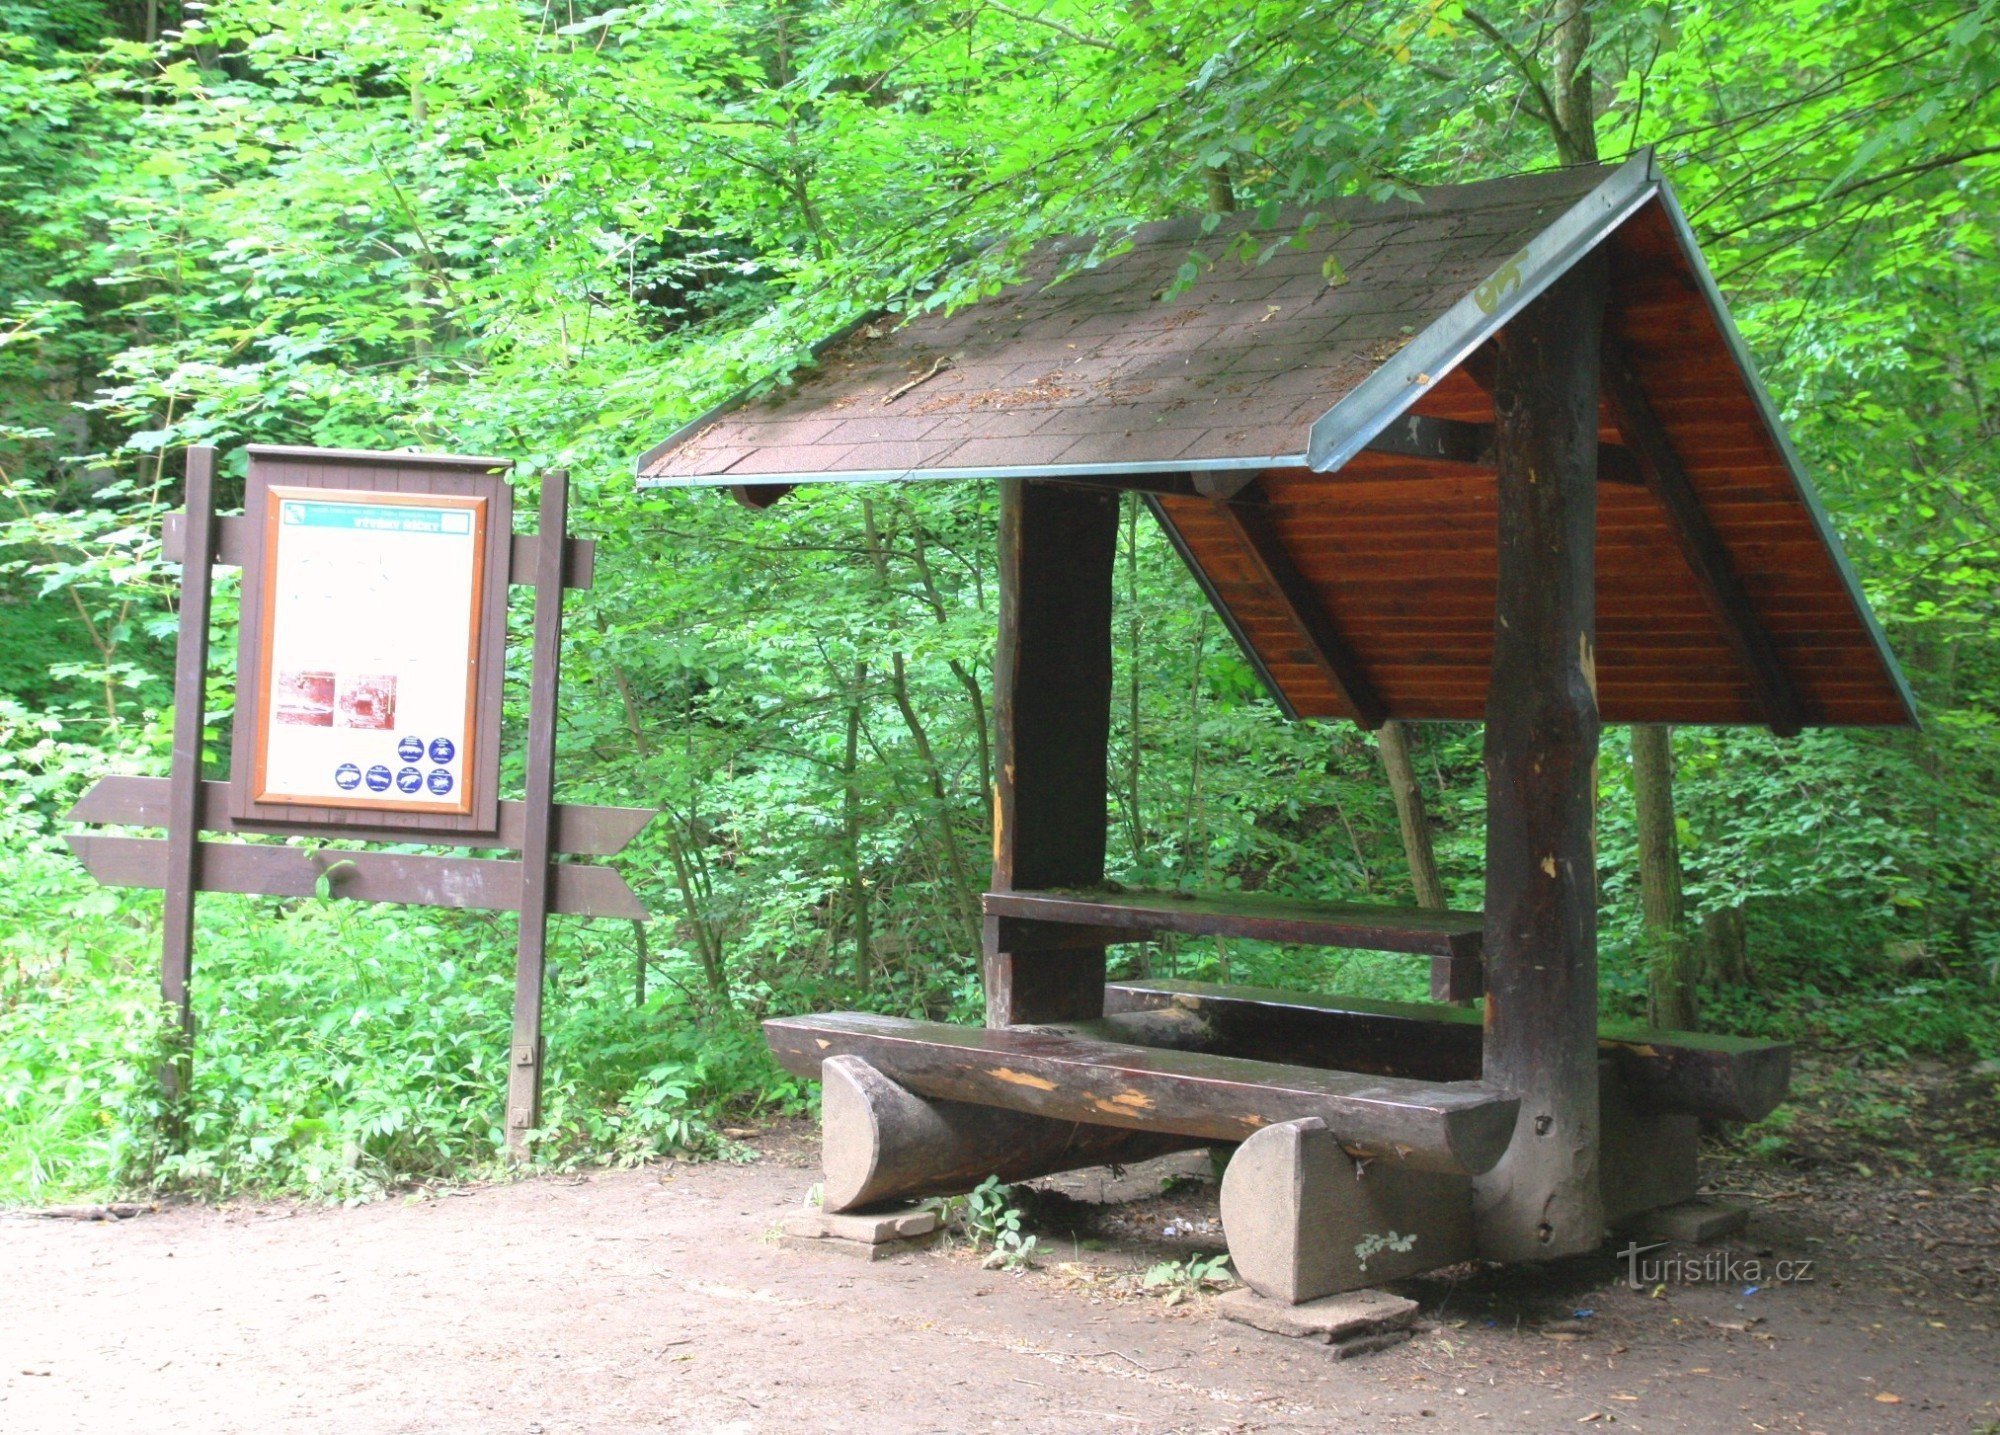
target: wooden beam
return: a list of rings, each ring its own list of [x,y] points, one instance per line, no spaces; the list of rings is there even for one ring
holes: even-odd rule
[[[518,910],[521,863],[511,860],[309,848],[274,844],[202,842],[199,848],[200,891],[312,899],[324,875],[333,898],[496,911]],[[97,881],[108,886],[163,888],[167,871],[167,841],[70,833],[64,840]],[[560,914],[645,920],[648,914],[619,874],[608,867],[556,863],[552,911]]]
[[[100,778],[64,816],[69,822],[152,827],[168,826],[169,778],[113,775]],[[620,852],[658,813],[653,809],[557,804],[554,848],[565,855],[610,855]],[[520,849],[525,836],[525,804],[505,799],[499,805],[499,828],[490,835],[372,826],[363,820],[324,834],[342,840],[362,840],[471,848]],[[229,783],[207,779],[201,783],[197,818],[201,832],[233,835],[286,835],[293,830],[277,824],[235,819],[229,812]]]
[[[1019,890],[985,894],[984,911],[1010,919],[1074,927],[1119,932],[1118,941],[1136,940],[1164,931],[1244,938],[1272,942],[1473,958],[1476,967],[1482,939],[1481,914],[1298,899],[1258,893],[1188,893],[1169,891],[1088,889],[1059,891]]]
[[[209,559],[214,566],[241,568],[255,541],[251,519],[240,515],[219,515],[215,520],[215,542]],[[566,536],[565,583],[571,590],[587,590],[594,584],[595,540]],[[532,583],[537,561],[538,535],[518,534],[512,536],[507,579],[512,586]],[[187,520],[183,513],[167,514],[162,533],[162,557],[169,562],[182,561],[187,539]]]
[[[995,663],[996,784],[993,890],[1098,884],[1103,881],[1108,821],[1108,756],[1112,675],[1112,605],[1120,494],[1047,481],[1007,480],[1002,483],[999,630]],[[984,922],[983,967],[988,1025],[1079,1019],[1100,1014],[1104,972],[1103,944],[1026,946],[1004,940],[996,918]]]
[[[1498,470],[1498,552],[1494,654],[1486,708],[1485,1080],[1521,1098],[1518,1129],[1501,1163],[1475,1182],[1475,1211],[1482,1254],[1498,1261],[1547,1259],[1596,1249],[1603,1237],[1597,1026],[1595,774],[1600,728],[1594,671],[1596,482],[1601,326],[1608,278],[1600,250],[1581,260],[1498,334],[1494,384]]]
[[[558,723],[567,523],[568,474],[557,469],[543,474],[540,493],[530,661],[530,696],[518,896],[518,920],[513,1025],[506,1118],[506,1145],[512,1158],[527,1159],[531,1134],[539,1125],[545,1050],[543,1015],[548,922],[558,870],[554,864],[554,776]]]
[[[1633,368],[1615,342],[1606,339],[1603,358],[1604,387],[1621,435],[1636,455],[1643,480],[1665,512],[1669,526],[1711,612],[1715,615],[1771,730],[1780,737],[1796,736],[1805,724],[1802,703],[1787,676],[1770,635],[1757,616],[1731,562]]]
[[[1214,511],[1223,518],[1263,584],[1279,604],[1294,633],[1364,730],[1376,730],[1388,716],[1385,704],[1350,649],[1338,633],[1319,598],[1283,546],[1260,484],[1251,484],[1233,499],[1213,502]]]
[[[167,840],[159,844],[164,898],[161,982],[163,1000],[176,1017],[176,1049],[162,1071],[162,1087],[170,1103],[190,1082],[194,1028],[189,989],[193,951],[195,900],[202,883],[198,814],[203,783],[205,699],[213,557],[216,529],[213,495],[217,451],[211,446],[193,446],[187,451],[185,482],[185,543],[174,686],[174,720],[166,809]]]
[[[1495,468],[1496,427],[1489,424],[1406,413],[1364,447],[1368,452],[1490,469]],[[1631,449],[1622,445],[1599,443],[1597,481],[1638,487],[1645,482],[1639,459]]]
[[[1494,466],[1495,429],[1491,424],[1439,418],[1410,412],[1401,416],[1366,445],[1365,451],[1490,468]]]
[[[852,1012],[765,1021],[766,1040],[779,1063],[798,1076],[817,1077],[825,1059],[857,1055],[890,1080],[926,1097],[1025,1112],[1054,1119],[1169,1133],[1215,1141],[1240,1141],[1269,1125],[1313,1115],[1322,1118],[1351,1154],[1399,1162],[1412,1168],[1470,1175],[1487,1169],[1498,1159],[1514,1126],[1516,1102],[1478,1083],[1425,1083],[1096,1041],[1031,1028],[981,1029]]]
[[[771,508],[795,489],[795,485],[774,483],[755,485],[732,485],[728,491],[738,504],[750,510],[760,512]]]
[[[1145,980],[1107,983],[1104,1025],[1088,1028],[1101,1039],[1262,1058],[1285,1063],[1436,1081],[1474,1080],[1481,1070],[1483,1019],[1478,1011],[1449,1005],[1384,1001],[1179,980]],[[1603,1022],[1598,1031],[1598,1052],[1613,1063],[1627,1091],[1645,1112],[1695,1115],[1710,1120],[1757,1121],[1783,1102],[1789,1088],[1791,1047],[1783,1042],[1649,1028],[1632,1023]]]

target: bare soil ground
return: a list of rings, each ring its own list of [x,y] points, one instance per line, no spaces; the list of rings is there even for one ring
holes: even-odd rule
[[[1656,1282],[1633,1291],[1610,1253],[1524,1273],[1473,1268],[1395,1287],[1424,1302],[1424,1329],[1400,1348],[1340,1363],[1325,1348],[1219,1321],[1206,1297],[1169,1304],[1138,1281],[1153,1263],[1220,1249],[1213,1186],[1195,1157],[1041,1183],[1039,1270],[990,1272],[962,1245],[875,1264],[778,1248],[773,1232],[815,1179],[811,1132],[793,1125],[763,1134],[753,1164],[673,1165],[413,1195],[355,1209],[186,1206],[106,1223],[0,1217],[0,1432],[62,1432],[706,1432],[1102,1432],[1376,1430],[1543,1432],[1615,1425],[1635,1431],[2000,1432],[2000,1198],[1989,1188],[1722,1165],[1714,1184],[1760,1197],[1749,1233],[1728,1247],[1738,1260],[1812,1262],[1810,1281]]]

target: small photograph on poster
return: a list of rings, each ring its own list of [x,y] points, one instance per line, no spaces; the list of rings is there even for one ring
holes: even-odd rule
[[[395,727],[397,680],[396,674],[369,674],[357,676],[342,676],[339,682],[335,726],[352,729],[385,730]]]
[[[273,718],[276,722],[289,725],[313,727],[333,727],[335,720],[336,675],[328,671],[287,671],[278,673],[274,686]]]

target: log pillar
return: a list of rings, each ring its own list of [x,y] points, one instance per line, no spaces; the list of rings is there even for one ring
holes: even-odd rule
[[[1475,1182],[1475,1219],[1481,1255],[1496,1260],[1547,1260],[1597,1248],[1605,1231],[1600,1188],[1594,801],[1600,726],[1594,678],[1596,485],[1601,328],[1607,285],[1602,252],[1586,257],[1503,329],[1496,340],[1498,563],[1495,645],[1483,743],[1488,793],[1484,946],[1486,992],[1483,1074],[1487,1083],[1521,1097],[1516,1132],[1501,1162]]]
[[[1108,819],[1108,749],[1112,687],[1112,605],[1120,495],[1043,481],[1013,480],[1002,482],[999,634],[995,660],[996,784],[993,889],[999,891],[1096,885],[1103,880]],[[983,967],[987,1026],[1091,1019],[1103,1013],[1104,944],[1029,946],[1018,925],[987,917],[984,929]]]

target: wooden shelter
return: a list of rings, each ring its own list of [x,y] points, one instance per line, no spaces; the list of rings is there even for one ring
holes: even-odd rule
[[[994,677],[999,779],[992,888],[985,900],[985,1031],[849,1013],[768,1022],[771,1047],[794,1070],[826,1079],[827,1209],[837,1210],[1198,1144],[1239,1142],[1222,1197],[1238,1273],[1263,1294],[1294,1301],[1464,1258],[1537,1259],[1595,1248],[1609,1223],[1693,1195],[1696,1119],[1757,1119],[1784,1096],[1789,1052],[1774,1043],[1600,1026],[1597,1008],[1593,781],[1600,722],[1760,723],[1785,736],[1811,725],[1909,725],[1914,706],[1663,178],[1647,154],[1629,162],[1432,190],[1411,201],[1336,203],[1305,232],[1291,215],[1258,263],[1224,258],[1172,293],[1188,253],[1259,235],[1252,216],[1151,224],[1111,259],[1077,268],[1089,240],[1043,246],[1018,286],[958,314],[859,324],[826,345],[798,384],[709,413],[640,459],[647,486],[726,486],[761,508],[798,483],[996,478],[1003,483],[1000,627]],[[1139,490],[1281,708],[1292,717],[1485,719],[1489,817],[1486,908],[1470,914],[1129,890],[1105,883],[1112,584],[1119,493]],[[1483,1013],[1171,982],[1106,983],[1105,947],[1167,930],[1429,954],[1435,997],[1487,996]],[[1353,1252],[1384,1231],[1418,1235],[1414,1248]]]

